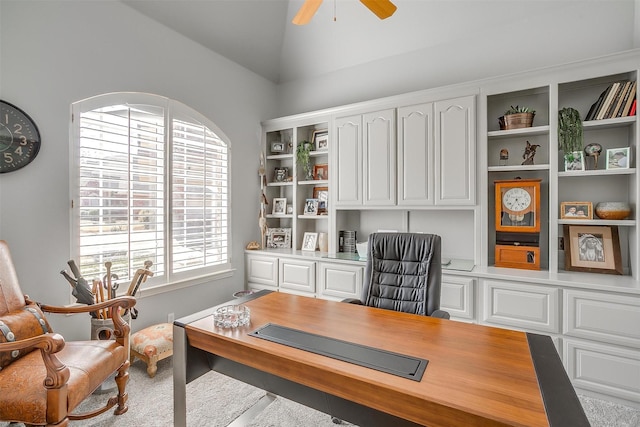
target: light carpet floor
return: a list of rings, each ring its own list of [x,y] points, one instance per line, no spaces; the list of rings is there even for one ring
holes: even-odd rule
[[[152,379],[147,376],[145,364],[137,359],[130,369],[130,381],[127,387],[129,395],[129,411],[121,416],[114,416],[111,411],[90,420],[70,422],[71,426],[104,427],[110,426],[125,427],[151,426],[156,427],[173,426],[173,398],[172,357],[159,362],[157,375]],[[210,372],[187,385],[187,426],[192,427],[209,427],[226,426],[264,396],[264,391],[214,372]],[[278,397],[263,411],[245,425],[249,427],[335,427],[328,415],[283,398]],[[593,427],[640,427],[640,410],[585,396],[579,396],[588,417]],[[95,394],[82,404],[86,408],[94,408],[102,405],[113,392],[108,394]],[[6,427],[7,423],[0,422],[0,427]]]

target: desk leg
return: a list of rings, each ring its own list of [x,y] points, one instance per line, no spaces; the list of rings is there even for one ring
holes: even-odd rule
[[[184,328],[174,324],[173,329],[173,383],[174,405],[174,427],[186,427],[186,385],[187,343],[186,333]]]

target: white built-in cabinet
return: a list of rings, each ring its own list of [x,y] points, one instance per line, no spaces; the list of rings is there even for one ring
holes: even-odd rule
[[[599,143],[606,149],[629,147],[629,169],[607,169],[601,155],[597,169],[590,158],[585,171],[565,171],[562,153],[558,149],[558,111],[564,107],[578,108],[583,118],[600,94],[614,81],[639,79],[640,49],[616,55],[531,72],[405,94],[263,122],[268,172],[272,174],[274,166],[290,168],[292,180],[267,183],[266,197],[287,197],[294,205],[294,214],[268,217],[269,226],[293,228],[291,249],[246,251],[246,281],[249,289],[267,289],[335,300],[360,297],[365,264],[355,256],[337,253],[339,230],[357,230],[359,243],[378,229],[437,233],[443,235],[443,256],[472,263],[471,272],[443,268],[441,306],[454,320],[550,335],[561,356],[567,372],[577,390],[640,408],[640,201],[640,122],[637,115],[584,122],[584,144]],[[494,267],[495,209],[494,180],[518,178],[541,178],[541,272]],[[564,228],[573,225],[618,227],[624,276],[568,271],[564,265]],[[321,129],[328,129],[329,151],[313,153],[314,163],[328,162],[329,179],[323,182],[305,182],[293,153],[296,144]],[[625,220],[611,221],[596,218],[576,220],[561,218],[562,201],[624,201],[632,206],[632,215]],[[497,120],[512,104],[536,109],[533,127],[500,131]],[[329,187],[328,216],[313,218],[301,216],[301,210],[317,184]],[[329,233],[329,253],[299,251],[306,231]],[[539,145],[533,164],[522,164],[525,142]],[[269,153],[270,142],[292,143],[287,153]],[[508,159],[500,158],[501,150],[509,151]]]

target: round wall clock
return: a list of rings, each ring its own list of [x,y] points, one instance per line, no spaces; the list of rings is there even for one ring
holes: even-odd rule
[[[0,100],[0,173],[5,173],[15,171],[25,166],[34,160],[38,153],[41,145],[40,135],[37,127],[33,120],[23,111],[17,107],[5,101]]]

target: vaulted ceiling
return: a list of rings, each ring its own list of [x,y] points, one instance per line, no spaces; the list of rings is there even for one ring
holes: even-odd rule
[[[399,7],[392,17],[381,21],[357,0],[324,0],[311,22],[303,27],[294,25],[290,22],[304,0],[120,0],[130,7],[273,82],[282,83],[310,76],[320,75],[387,57],[444,45],[503,27],[507,37],[519,36],[510,33],[519,21],[530,24],[541,15],[550,16],[560,8],[575,7],[575,2],[536,0],[392,0]]]

